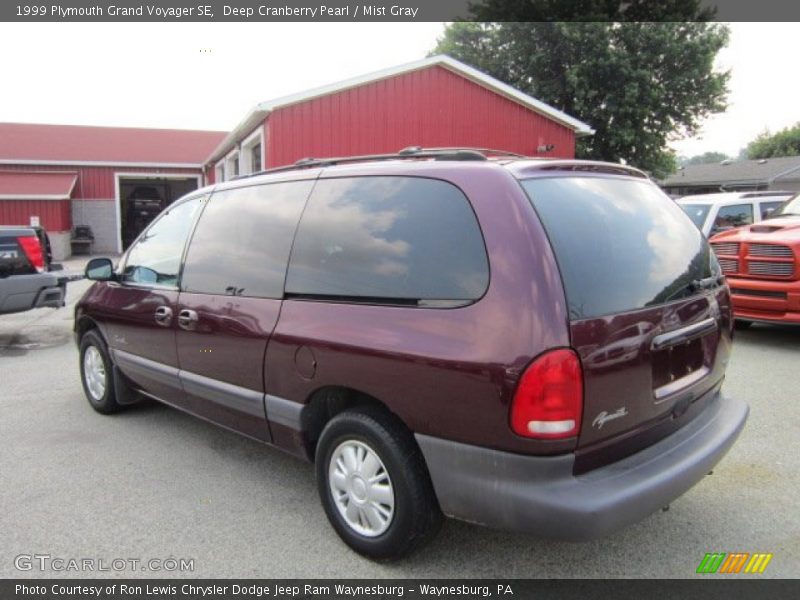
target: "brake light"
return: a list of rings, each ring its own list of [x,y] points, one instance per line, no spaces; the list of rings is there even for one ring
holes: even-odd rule
[[[583,378],[582,369],[577,354],[571,349],[562,348],[545,353],[532,362],[522,375],[513,398],[510,417],[512,431],[521,436],[543,439],[561,439],[576,436],[580,429],[583,406]]]
[[[25,236],[17,237],[17,242],[31,264],[40,273],[44,271],[44,258],[41,244],[38,237],[34,236]]]

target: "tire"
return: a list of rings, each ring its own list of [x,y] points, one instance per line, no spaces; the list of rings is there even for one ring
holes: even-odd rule
[[[87,399],[94,410],[103,414],[111,414],[119,411],[122,407],[117,401],[115,393],[112,364],[105,344],[100,335],[95,330],[90,330],[81,337],[79,357],[79,365],[82,385]]]
[[[401,558],[431,540],[437,532],[443,520],[423,457],[411,434],[395,416],[376,407],[363,407],[345,411],[334,417],[323,430],[316,449],[316,473],[319,494],[328,519],[342,540],[358,553],[377,560],[391,560]]]
[[[737,319],[735,319],[734,324],[734,328],[742,330],[747,329],[751,327],[753,323],[752,321]]]

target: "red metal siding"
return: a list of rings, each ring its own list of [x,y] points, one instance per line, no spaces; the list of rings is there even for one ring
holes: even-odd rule
[[[57,201],[47,200],[0,200],[0,225],[29,225],[31,216],[38,216],[41,224],[47,231],[54,232],[71,231],[71,217],[70,200]]]
[[[309,156],[319,157],[394,152],[411,145],[484,147],[514,151],[522,154],[566,158],[574,158],[575,136],[573,130],[439,66],[434,66],[278,109],[267,118],[267,167],[281,166]],[[554,143],[554,151],[537,155],[537,146]]]
[[[116,197],[115,186],[115,173],[137,173],[158,174],[186,174],[197,177],[203,173],[200,169],[187,169],[138,167],[91,167],[36,165],[11,165],[0,163],[0,167],[4,170],[35,171],[70,171],[78,173],[78,179],[72,195],[72,199],[83,200],[112,200]]]

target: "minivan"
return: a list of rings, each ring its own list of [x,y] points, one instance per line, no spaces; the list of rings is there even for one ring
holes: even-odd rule
[[[314,160],[203,188],[171,204],[143,232],[114,267],[108,258],[89,261],[85,274],[95,282],[76,306],[75,327],[83,389],[93,409],[110,414],[143,398],[152,398],[314,463],[321,504],[338,535],[357,552],[378,560],[406,555],[433,536],[445,515],[492,527],[566,540],[584,540],[607,535],[664,507],[702,479],[731,447],[746,422],[748,405],[720,392],[731,350],[732,321],[729,289],[705,238],[683,211],[641,171],[617,164],[571,160],[542,160],[489,151],[411,148],[397,154]]]

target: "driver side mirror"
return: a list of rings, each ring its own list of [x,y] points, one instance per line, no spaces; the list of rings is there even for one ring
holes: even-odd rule
[[[113,264],[111,260],[107,258],[94,258],[88,262],[85,268],[85,277],[90,280],[97,281],[109,281],[115,279]]]

